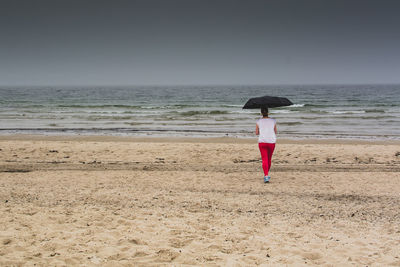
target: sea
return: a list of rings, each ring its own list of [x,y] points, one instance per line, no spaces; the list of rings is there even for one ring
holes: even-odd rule
[[[277,120],[278,138],[291,139],[346,139],[369,140],[400,140],[400,85],[269,85],[213,86],[173,86],[63,87],[0,87],[0,135],[18,134],[59,135],[92,135],[177,137],[219,137],[254,138],[255,124],[260,115],[260,110],[253,110],[241,109],[249,98],[267,95],[286,97],[294,103],[292,106],[270,109],[270,116]]]

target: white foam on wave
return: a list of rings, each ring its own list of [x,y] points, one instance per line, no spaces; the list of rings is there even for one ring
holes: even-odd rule
[[[292,105],[288,106],[290,107],[303,107],[306,105],[304,104],[294,104]]]
[[[298,111],[284,110],[272,110],[269,112],[273,114],[280,113],[286,113],[284,114],[291,113],[298,113]]]
[[[232,111],[229,113],[234,113],[249,114],[258,114],[260,113],[259,110],[251,109],[237,109],[239,110]]]
[[[161,107],[147,106],[140,106],[141,109],[157,109]]]

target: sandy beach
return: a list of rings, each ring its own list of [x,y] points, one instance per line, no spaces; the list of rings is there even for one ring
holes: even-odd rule
[[[255,140],[227,138],[159,138],[36,136],[0,136],[0,266],[71,266],[75,265],[124,266],[249,266],[257,265],[274,266],[400,266],[400,142],[375,142],[314,140],[298,141],[280,140],[275,151],[271,173],[271,183],[264,185],[260,156]]]

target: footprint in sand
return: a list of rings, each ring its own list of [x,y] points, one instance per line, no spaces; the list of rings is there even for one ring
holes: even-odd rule
[[[323,256],[319,253],[315,252],[304,252],[306,253],[302,253],[302,255],[305,259],[314,261],[317,260],[321,259],[322,257]]]
[[[142,251],[138,251],[132,256],[136,258],[139,257],[144,257],[150,255],[147,253]]]
[[[174,238],[169,240],[170,246],[174,248],[182,248],[190,244],[193,240],[194,239],[178,238]]]
[[[171,250],[166,249],[162,249],[157,252],[157,256],[160,261],[165,262],[170,262],[174,260],[175,258],[179,256],[179,253]]]
[[[136,245],[147,245],[147,243],[139,239],[136,239],[132,238],[127,241],[130,243]]]

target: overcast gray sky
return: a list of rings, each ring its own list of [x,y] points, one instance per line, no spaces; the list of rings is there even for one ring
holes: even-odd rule
[[[36,1],[0,0],[0,85],[123,85],[146,84],[290,84],[333,83],[400,83],[400,1],[378,0],[374,1],[362,0],[303,1],[299,0],[256,1],[181,0],[106,1],[84,0],[77,1],[69,0]]]

